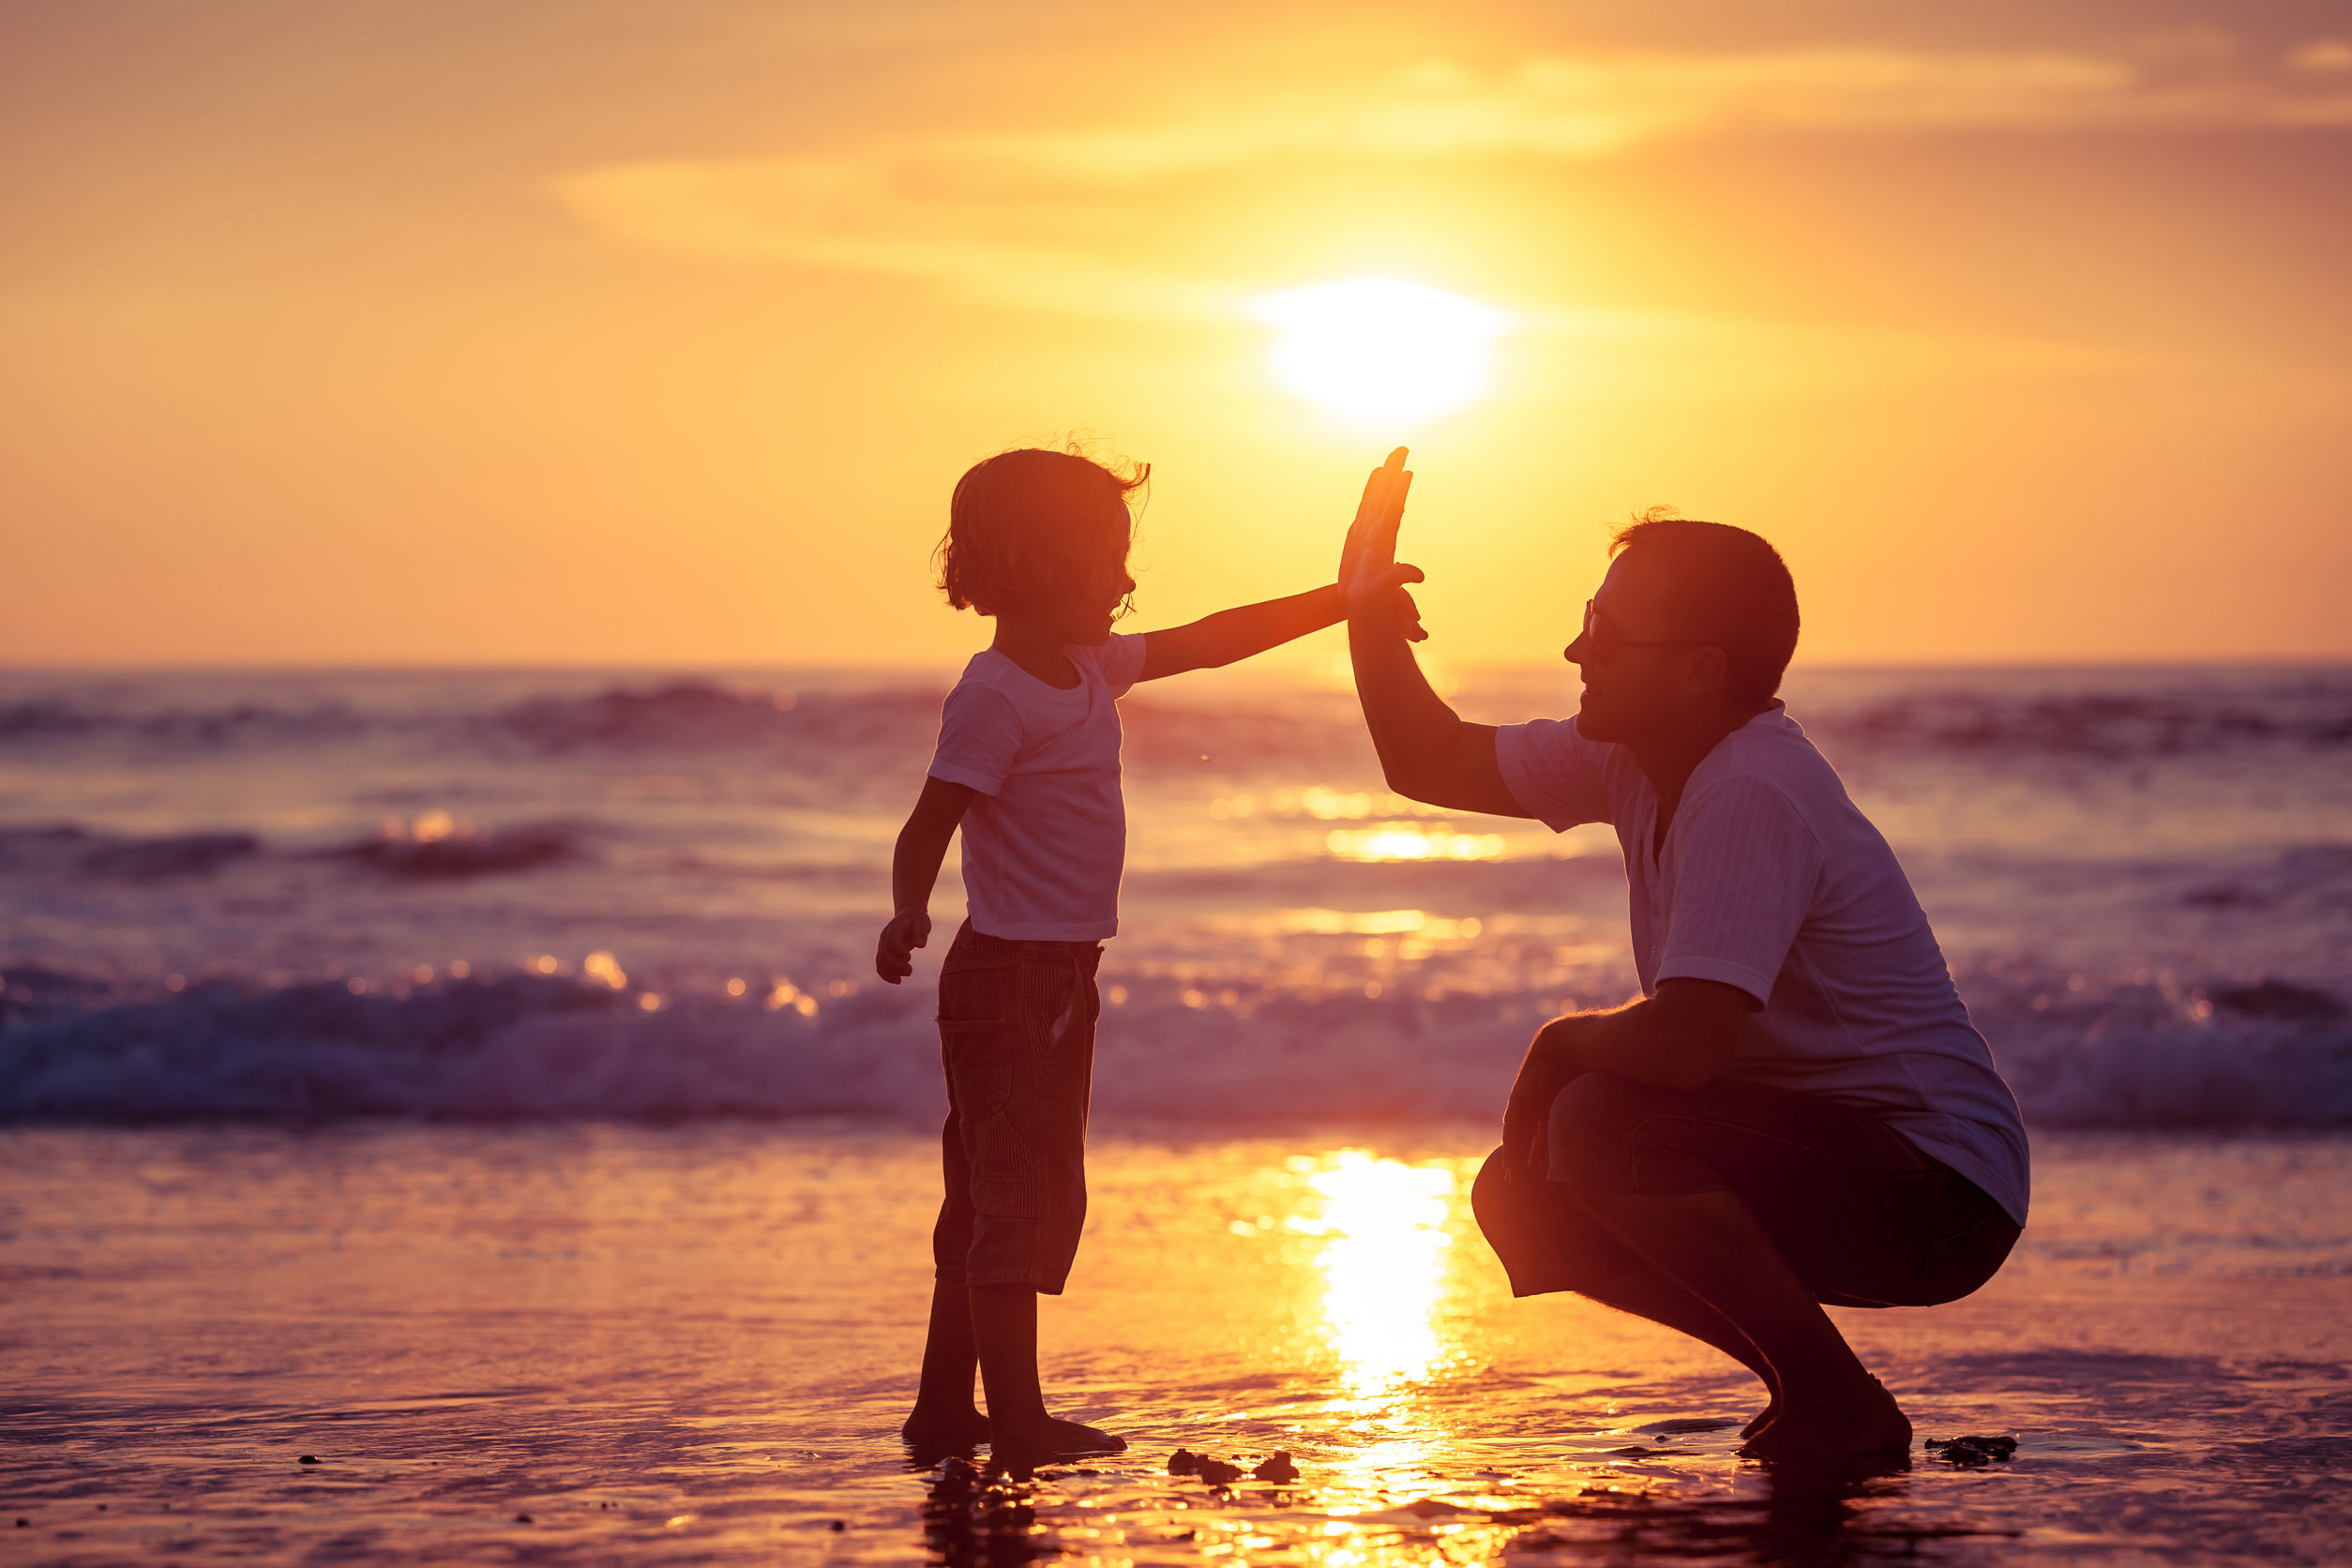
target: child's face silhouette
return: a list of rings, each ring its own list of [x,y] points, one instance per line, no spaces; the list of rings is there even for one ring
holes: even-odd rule
[[[1107,641],[1127,597],[1138,586],[1123,562],[1106,562],[1069,600],[1057,609],[1054,617],[1061,642],[1087,646],[1100,645]]]

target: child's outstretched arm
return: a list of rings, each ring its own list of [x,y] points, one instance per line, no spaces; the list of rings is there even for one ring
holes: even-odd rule
[[[927,903],[949,842],[975,792],[971,787],[927,776],[918,800],[896,843],[892,877],[894,915],[882,930],[875,965],[881,978],[895,986],[912,972],[912,950],[926,946],[930,928]]]
[[[1336,583],[1300,594],[1224,611],[1182,626],[1146,633],[1144,664],[1137,680],[1148,681],[1203,668],[1218,668],[1245,658],[1346,619],[1349,608]],[[1358,516],[1401,506],[1401,494],[1393,492],[1400,478],[1405,451],[1399,447],[1383,468],[1373,471]],[[1409,591],[1397,586],[1399,620],[1410,641],[1426,640]]]

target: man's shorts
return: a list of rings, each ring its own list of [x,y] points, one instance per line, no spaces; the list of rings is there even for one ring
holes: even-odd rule
[[[1486,1162],[1473,1188],[1475,1214],[1520,1296],[1567,1289],[1589,1293],[1644,1263],[1591,1211],[1584,1195],[1676,1196],[1726,1189],[1741,1199],[1817,1299],[1831,1305],[1933,1305],[1968,1295],[1998,1272],[2022,1229],[1983,1189],[1917,1148],[1868,1109],[1825,1097],[1724,1077],[1689,1091],[1648,1087],[1606,1073],[1587,1072],[1570,1080],[1552,1105],[1545,1169],[1511,1168],[1500,1150]]]
[[[950,1110],[942,1133],[945,1198],[934,1230],[933,1248],[938,1280],[969,1286],[1020,1285],[1047,1294],[1061,1294],[1078,1244],[1087,1205],[1084,1154],[1098,998],[1094,980],[1102,953],[1100,942],[1008,941],[979,933],[967,921],[955,937],[942,971],[938,1018]]]

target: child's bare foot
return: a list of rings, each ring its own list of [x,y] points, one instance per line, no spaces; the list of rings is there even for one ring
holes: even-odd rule
[[[990,1440],[990,1422],[974,1406],[933,1411],[918,1406],[901,1428],[901,1437],[909,1441],[927,1447],[949,1448],[972,1447]]]
[[[1746,1457],[1790,1462],[1834,1460],[1908,1455],[1912,1426],[1892,1395],[1873,1378],[1865,1386],[1834,1402],[1784,1401],[1770,1424],[1738,1452]]]
[[[1048,1417],[1041,1423],[995,1430],[990,1437],[991,1453],[999,1458],[1070,1458],[1119,1453],[1128,1447],[1123,1438],[1075,1422]]]

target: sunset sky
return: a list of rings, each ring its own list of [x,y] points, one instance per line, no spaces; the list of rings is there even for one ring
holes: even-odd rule
[[[1424,611],[1445,660],[1553,657],[1628,512],[1660,504],[1762,531],[1791,561],[1814,661],[2352,657],[2352,5],[2235,3],[1330,5],[760,4],[710,0],[156,4],[31,0],[0,8],[0,661],[15,663],[947,663],[987,637],[927,586],[956,475],[990,451],[1078,434],[1155,467],[1138,556],[1140,627],[1326,581],[1364,471],[1407,441],[1418,474],[1403,552],[1430,571]],[[1413,280],[1498,311],[1491,384],[1452,413],[1382,421],[1314,404],[1276,383],[1268,296],[1361,277]]]

